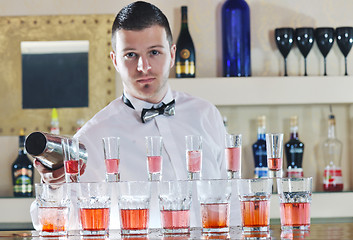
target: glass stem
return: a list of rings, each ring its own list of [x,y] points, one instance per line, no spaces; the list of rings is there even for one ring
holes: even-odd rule
[[[347,59],[345,56],[344,60],[345,58],[345,76],[348,76],[347,69]]]
[[[307,76],[307,61],[305,57],[304,60],[304,76]]]
[[[288,76],[287,73],[287,61],[285,57],[284,60],[284,67],[285,73],[284,71],[284,76]]]
[[[324,57],[324,76],[327,76],[326,67],[326,57]]]

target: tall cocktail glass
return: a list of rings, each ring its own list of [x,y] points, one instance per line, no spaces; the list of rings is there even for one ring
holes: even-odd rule
[[[268,178],[257,178],[253,179],[238,179],[237,182],[239,198],[241,206],[242,224],[242,232],[250,232],[260,231],[265,232],[269,231],[270,211],[270,199],[272,192],[272,187],[273,183],[272,179]]]
[[[229,180],[221,179],[214,179],[212,180],[203,180],[197,181],[197,190],[199,201],[201,205],[202,234],[208,234],[229,233],[230,207],[231,186]]]
[[[63,151],[64,161],[65,179],[67,183],[74,182],[79,182],[80,176],[81,163],[79,153],[79,142],[77,138],[67,139],[69,138],[62,138],[61,143]]]
[[[52,236],[58,237],[67,235],[67,229],[69,220],[70,204],[70,185],[66,184],[35,184],[36,198],[36,203],[38,207],[38,217],[40,228],[39,235],[48,237]]]
[[[160,181],[162,176],[162,165],[163,161],[162,156],[162,148],[163,144],[162,137],[160,136],[149,136],[145,137],[146,142],[147,154],[147,165],[149,180],[152,181]]]
[[[266,134],[266,144],[267,154],[268,172],[268,176],[271,178],[281,178],[282,176],[283,160],[283,133],[268,133],[270,134]]]
[[[121,232],[122,235],[144,235],[148,234],[149,222],[149,215],[151,192],[150,193],[151,186],[151,182],[147,181],[131,181],[127,182],[118,182],[119,199],[118,200],[120,212]]]
[[[227,162],[227,167],[228,177],[229,179],[236,178],[241,178],[241,152],[242,140],[242,136],[241,134],[235,135],[237,134],[226,134],[225,139],[225,154]]]
[[[202,136],[192,135],[187,135],[189,136],[185,136],[186,146],[186,160],[188,175],[188,179],[193,180],[197,180],[201,179],[202,161]]]
[[[81,227],[80,234],[84,236],[103,236],[108,235],[109,226],[110,218],[111,191],[111,184],[104,182],[94,182],[90,183],[79,183],[78,188],[79,190],[77,199],[78,201],[79,213],[80,225]]]
[[[102,137],[104,153],[104,157],[106,169],[106,181],[109,182],[115,182],[120,181],[120,174],[119,170],[120,156],[119,152],[120,142],[120,138],[118,137],[104,137],[103,139]]]
[[[190,209],[192,198],[192,183],[189,181],[166,181],[159,184],[159,203],[161,216],[162,230],[164,234],[185,234],[190,233]]]
[[[310,177],[308,178],[287,178],[277,179],[277,185],[280,202],[281,226],[282,230],[310,230],[310,208],[312,192],[312,178]]]

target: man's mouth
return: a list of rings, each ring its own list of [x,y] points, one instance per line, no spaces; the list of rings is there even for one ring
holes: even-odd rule
[[[153,82],[155,79],[154,77],[144,77],[146,78],[141,78],[137,80],[138,83],[145,84]]]

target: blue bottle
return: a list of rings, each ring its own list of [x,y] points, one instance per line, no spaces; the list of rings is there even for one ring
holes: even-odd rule
[[[258,123],[258,127],[257,140],[252,146],[254,161],[255,168],[254,171],[255,178],[260,178],[269,176],[268,175],[267,157],[266,144],[266,118],[265,116],[261,116],[257,118]]]
[[[251,76],[250,36],[250,10],[248,4],[243,0],[227,0],[222,7],[222,33],[223,55],[223,77],[232,77]]]

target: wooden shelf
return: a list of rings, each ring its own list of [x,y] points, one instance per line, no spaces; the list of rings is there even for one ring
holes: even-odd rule
[[[304,77],[301,76],[297,77],[252,77],[230,78],[205,78],[169,79],[172,89],[189,93],[207,100],[218,106],[241,105],[275,105],[298,104],[339,104],[353,103],[353,96],[352,92],[353,86],[353,77],[335,76]]]

